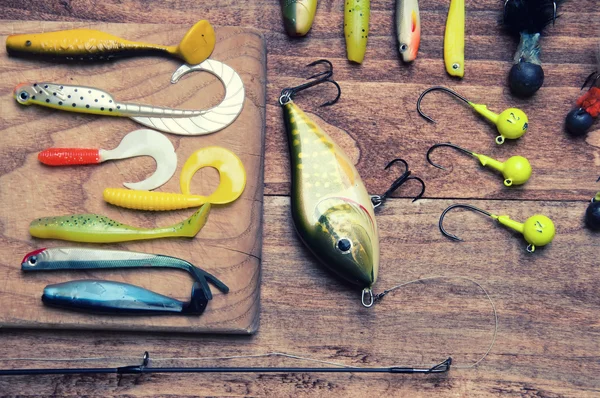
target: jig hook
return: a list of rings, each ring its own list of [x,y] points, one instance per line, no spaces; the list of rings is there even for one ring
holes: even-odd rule
[[[409,169],[408,163],[402,159],[398,158],[391,161],[385,166],[384,170],[388,170],[391,166],[398,162],[404,163],[406,169],[404,173],[392,183],[389,189],[384,193],[380,195],[371,195],[371,200],[374,208],[379,207],[386,200],[388,196],[409,180],[416,180],[420,182],[422,186],[422,191],[411,201],[414,202],[422,197],[425,191],[425,184],[421,178],[415,176],[411,176],[412,173]]]
[[[333,66],[331,62],[325,59],[321,59],[308,64],[307,67],[311,67],[320,64],[326,64],[330,67],[328,70],[318,73],[307,78],[308,82],[294,87],[284,88],[281,93],[279,100],[280,105],[284,105],[287,103],[299,92],[319,84],[328,82],[334,85],[337,89],[337,96],[333,99],[322,104],[319,106],[329,106],[335,104],[339,99],[341,95],[341,89],[338,83],[330,78],[333,74]]]
[[[555,226],[551,219],[543,215],[535,214],[527,219],[524,223],[520,223],[511,219],[506,215],[498,216],[474,206],[466,204],[454,204],[445,209],[441,214],[438,225],[441,232],[444,236],[456,241],[463,241],[458,236],[447,232],[443,226],[443,221],[447,213],[454,208],[464,208],[478,212],[490,217],[501,224],[514,230],[522,234],[529,245],[527,247],[527,251],[532,254],[535,250],[536,246],[544,246],[550,243],[553,239],[555,235]]]
[[[429,148],[427,152],[426,158],[429,163],[435,167],[446,170],[443,166],[435,163],[430,159],[431,152],[438,147],[450,147],[477,158],[483,166],[491,168],[501,172],[504,178],[504,185],[508,187],[514,185],[521,185],[528,181],[532,172],[531,166],[528,160],[521,156],[515,156],[511,157],[504,162],[501,162],[490,157],[476,153],[451,143],[438,143]]]
[[[479,114],[491,122],[495,125],[499,133],[495,140],[497,144],[503,144],[506,139],[517,139],[527,132],[528,126],[528,117],[522,110],[515,108],[509,108],[498,114],[488,110],[486,105],[473,103],[458,93],[448,88],[441,86],[435,86],[429,88],[422,92],[417,101],[417,111],[422,117],[433,123],[436,121],[421,111],[421,102],[424,96],[429,92],[438,90],[443,91],[452,95],[469,105]]]

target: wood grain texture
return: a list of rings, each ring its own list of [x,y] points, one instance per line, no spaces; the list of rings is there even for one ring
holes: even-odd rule
[[[141,127],[129,119],[84,115],[45,109],[37,106],[23,107],[13,99],[11,93],[18,82],[43,81],[95,87],[105,90],[121,101],[188,109],[205,109],[217,104],[225,91],[219,79],[207,73],[194,73],[174,86],[169,77],[182,61],[160,58],[129,59],[107,64],[89,65],[77,67],[9,58],[3,48],[0,57],[0,106],[1,110],[0,139],[2,168],[0,198],[1,203],[0,222],[3,227],[0,242],[0,278],[3,282],[0,291],[0,324],[4,327],[68,328],[243,333],[254,333],[258,326],[263,174],[265,53],[263,39],[256,31],[238,28],[222,28],[217,31],[218,42],[212,58],[226,63],[240,73],[246,89],[244,109],[234,124],[215,134],[191,138],[166,134],[176,148],[179,164],[174,177],[157,191],[179,192],[179,174],[186,159],[199,148],[217,144],[229,149],[242,158],[249,180],[242,196],[229,206],[213,206],[206,225],[195,239],[180,238],[145,241],[114,245],[88,245],[88,247],[113,248],[163,254],[183,258],[214,274],[231,288],[227,296],[217,292],[202,316],[117,317],[80,314],[47,308],[40,299],[44,285],[78,279],[107,279],[134,284],[188,302],[193,281],[182,272],[155,270],[150,271],[74,272],[22,274],[19,262],[26,253],[41,247],[71,247],[79,244],[30,238],[28,230],[29,221],[39,217],[81,213],[103,214],[126,224],[150,228],[173,224],[188,217],[195,209],[172,212],[144,212],[127,210],[109,205],[102,200],[102,190],[107,187],[119,187],[123,181],[140,181],[156,167],[148,157],[108,162],[98,166],[53,168],[42,165],[37,159],[37,152],[49,147],[84,147],[115,148],[125,134]],[[187,28],[177,25],[100,24],[90,27],[139,41],[176,43],[184,34]],[[0,33],[46,31],[72,28],[82,24],[41,22],[36,26],[26,23],[2,23]],[[218,173],[204,168],[192,178],[192,192],[207,194],[218,185]]]
[[[378,214],[382,241],[382,263],[378,291],[405,280],[434,275],[465,275],[482,282],[498,306],[500,326],[497,343],[489,356],[479,367],[438,376],[286,374],[232,375],[156,375],[140,377],[66,376],[0,379],[0,390],[7,395],[257,396],[548,397],[592,397],[600,395],[598,238],[583,227],[582,217],[589,198],[598,190],[594,182],[600,172],[600,126],[597,122],[586,138],[574,140],[565,134],[561,123],[580,92],[578,87],[594,67],[593,47],[598,43],[600,13],[596,0],[565,1],[559,8],[560,18],[542,38],[542,60],[547,80],[535,98],[523,102],[509,95],[506,80],[516,42],[499,27],[503,0],[466,1],[466,78],[459,82],[446,76],[441,53],[448,0],[420,0],[423,39],[417,62],[407,67],[398,60],[393,18],[394,1],[372,0],[369,43],[363,67],[346,63],[343,36],[343,0],[320,1],[312,31],[303,39],[289,39],[284,32],[279,3],[273,0],[188,2],[175,0],[107,0],[99,3],[88,0],[1,0],[0,11],[4,18],[58,20],[190,24],[203,17],[221,26],[257,27],[265,35],[269,55],[266,118],[265,195],[260,332],[251,337],[195,336],[180,334],[82,332],[2,331],[2,358],[26,357],[139,356],[148,349],[155,358],[248,354],[280,351],[358,365],[430,364],[452,354],[458,366],[474,360],[487,349],[493,325],[489,305],[475,287],[459,280],[411,285],[388,296],[370,311],[359,306],[357,293],[324,271],[299,242],[290,223],[287,143],[277,101],[281,88],[302,82],[308,71],[302,66],[317,58],[330,58],[343,91],[342,101],[330,108],[317,108],[329,92],[326,86],[300,94],[297,101],[350,154],[371,193],[383,192],[395,176],[380,171],[388,160],[401,155],[428,184],[425,201],[389,200]],[[436,217],[453,201],[441,198],[457,198],[492,211],[504,212],[521,221],[534,212],[543,212],[556,221],[558,234],[553,244],[531,256],[524,253],[525,241],[478,214],[458,211],[449,215],[446,227],[466,239],[462,244],[448,241],[439,234]],[[417,116],[414,105],[422,89],[438,84],[450,86],[497,111],[515,105],[525,110],[532,120],[531,131],[514,143],[498,147],[493,142],[495,131],[460,103],[440,93],[427,98],[422,108],[440,122],[434,126]],[[451,173],[435,169],[425,163],[425,150],[433,143],[448,140],[501,159],[517,154],[528,156],[535,170],[531,181],[520,189],[505,189],[499,176],[479,168],[475,161],[447,149],[434,155],[454,167]],[[288,360],[214,361],[215,365],[305,365]],[[57,364],[16,361],[1,363],[7,367],[43,367]],[[417,193],[418,186],[406,186],[395,194],[406,198]],[[200,362],[180,361],[172,364],[189,366]],[[130,357],[110,364],[132,364]]]

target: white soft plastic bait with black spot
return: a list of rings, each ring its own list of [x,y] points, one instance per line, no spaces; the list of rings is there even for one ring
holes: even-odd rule
[[[175,83],[185,74],[192,71],[207,71],[219,78],[225,87],[225,96],[222,102],[213,108],[206,110],[183,110],[120,102],[115,100],[111,94],[97,88],[49,83],[19,84],[14,91],[14,97],[20,104],[27,105],[34,104],[51,108],[74,112],[102,115],[129,117],[141,124],[161,131],[183,135],[199,135],[212,133],[220,130],[231,124],[242,111],[245,93],[243,83],[240,77],[232,68],[218,61],[207,60],[200,64],[193,66],[183,65],[173,74],[171,82]]]

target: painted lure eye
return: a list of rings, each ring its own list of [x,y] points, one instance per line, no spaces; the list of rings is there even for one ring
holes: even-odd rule
[[[343,253],[345,253],[349,252],[352,247],[352,243],[349,239],[345,238],[342,238],[337,241],[337,245],[336,245],[338,249],[339,250]]]
[[[28,259],[28,264],[32,266],[35,266],[37,262],[37,256],[30,256]]]
[[[27,47],[31,46],[32,44],[33,43],[29,40],[27,40],[25,44]]]
[[[23,91],[19,93],[19,98],[23,101],[27,101],[29,98],[29,94],[25,91]]]

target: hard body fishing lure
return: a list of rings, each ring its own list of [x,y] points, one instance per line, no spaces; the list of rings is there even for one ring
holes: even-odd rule
[[[504,185],[508,187],[515,185],[521,185],[527,182],[531,175],[532,171],[531,165],[527,159],[521,156],[512,156],[504,162],[501,162],[490,157],[476,153],[450,143],[439,143],[441,144],[436,144],[429,148],[426,157],[428,162],[432,165],[441,169],[446,169],[443,167],[433,162],[430,158],[431,152],[438,147],[451,147],[457,149],[462,152],[470,155],[478,159],[483,166],[491,168],[501,172],[504,178]]]
[[[415,60],[417,56],[421,37],[421,27],[418,0],[396,0],[396,28],[400,54],[404,62],[411,62]]]
[[[575,136],[579,136],[585,134],[592,125],[594,121],[600,114],[600,44],[597,50],[597,70],[591,73],[587,78],[582,86],[582,89],[589,85],[591,87],[584,94],[577,99],[576,104],[578,107],[570,111],[566,116],[565,125],[569,133]]]
[[[421,102],[425,95],[432,91],[438,90],[446,92],[452,95],[471,106],[477,113],[484,117],[495,125],[499,133],[495,140],[497,144],[503,144],[506,139],[515,139],[519,138],[526,133],[529,125],[527,116],[522,110],[515,108],[509,108],[498,114],[488,110],[486,105],[473,103],[454,91],[442,86],[435,86],[423,91],[417,102],[417,111],[421,116],[431,122],[436,123],[433,119],[425,114],[421,110]]]
[[[545,246],[551,242],[555,235],[555,226],[551,219],[543,215],[536,214],[530,217],[523,224],[513,220],[508,216],[504,215],[498,216],[473,206],[465,204],[454,204],[445,209],[441,215],[439,221],[439,228],[442,234],[453,240],[462,241],[459,237],[446,231],[443,226],[443,221],[446,214],[451,210],[455,208],[464,208],[476,211],[486,215],[503,225],[512,229],[522,234],[529,245],[527,247],[528,252],[533,253],[537,247]]]
[[[93,214],[80,214],[67,216],[39,218],[31,222],[29,230],[33,237],[48,239],[58,239],[76,242],[103,243],[123,242],[137,240],[143,240],[167,237],[194,237],[203,227],[210,211],[210,204],[206,203],[186,220],[168,227],[161,227],[150,229],[139,228],[126,225],[104,216]]]
[[[117,147],[111,150],[83,148],[50,148],[38,153],[38,159],[41,163],[51,166],[82,165],[97,164],[110,160],[130,158],[140,156],[150,156],[156,161],[156,170],[151,176],[144,180],[136,183],[122,183],[126,188],[141,190],[151,190],[159,187],[167,182],[175,173],[177,166],[177,156],[170,140],[163,135],[153,130],[141,129],[132,132],[126,135]]]
[[[184,302],[156,293],[144,288],[127,283],[98,280],[77,280],[45,286],[42,298],[43,303],[49,306],[88,313],[118,315],[155,315],[166,314],[201,315],[205,310],[210,299],[206,294],[205,289],[197,282],[193,284],[190,302]]]
[[[540,52],[540,37],[543,30],[550,22],[554,23],[556,19],[557,6],[562,0],[505,0],[504,5],[504,14],[503,19],[505,27],[511,34],[519,36],[520,41],[513,59],[513,65],[509,73],[508,80],[511,92],[518,97],[530,97],[542,86],[544,79],[544,74],[539,56]]]
[[[180,58],[190,64],[200,64],[210,56],[215,46],[216,41],[214,29],[208,21],[202,19],[192,27],[177,46],[167,46],[129,41],[98,30],[84,29],[77,29],[43,33],[9,35],[6,41],[6,50],[11,55],[30,55],[56,57],[81,61],[109,60],[116,57],[143,54],[166,54]]]
[[[444,62],[447,73],[451,76],[463,78],[465,69],[465,57],[464,53],[465,45],[465,0],[450,0],[450,3],[444,37]]]
[[[303,112],[291,99],[297,92],[325,81],[330,82],[340,89],[336,82],[329,79],[332,71],[317,74],[320,78],[300,86],[283,90],[279,99],[283,111],[290,152],[292,179],[291,206],[294,225],[302,240],[322,263],[342,278],[370,292],[377,278],[379,262],[379,245],[377,225],[371,199],[354,165],[330,137]],[[326,63],[331,67],[328,61],[321,60],[310,64]],[[337,98],[327,104],[333,104],[341,94],[339,90]]]
[[[183,110],[127,103],[118,102],[108,93],[96,88],[49,83],[19,84],[14,91],[14,97],[21,105],[29,105],[34,104],[55,109],[74,112],[99,115],[128,117],[141,124],[160,131],[183,135],[201,135],[216,132],[230,125],[242,111],[244,99],[244,87],[240,76],[230,67],[220,62],[212,60],[207,60],[196,66],[184,65],[174,72],[171,82],[175,83],[184,75],[192,71],[206,71],[212,73],[221,80],[225,87],[225,97],[221,103],[209,110]]]
[[[206,289],[208,298],[212,297],[208,288],[208,281],[225,293],[230,289],[214,276],[207,272],[182,259],[169,256],[129,251],[92,249],[68,247],[60,247],[58,248],[45,248],[33,251],[25,255],[21,264],[21,270],[25,272],[36,272],[70,270],[103,270],[148,268],[179,269],[187,272]]]
[[[234,201],[242,195],[246,182],[246,173],[241,159],[231,151],[222,147],[210,146],[194,152],[188,159],[182,169],[180,177],[180,185],[182,193],[149,192],[110,188],[104,189],[103,196],[106,202],[117,206],[142,210],[172,210],[199,206],[205,203],[218,204],[226,204]],[[205,167],[214,167],[219,173],[219,185],[213,193],[207,196],[191,195],[190,188],[192,178],[197,171]]]
[[[370,0],[345,0],[344,23],[344,34],[346,43],[347,59],[360,64],[363,62],[366,51],[369,29],[370,7]]]
[[[308,33],[312,26],[317,7],[317,0],[280,0],[282,10],[284,26],[286,31],[289,36],[303,36]]]

